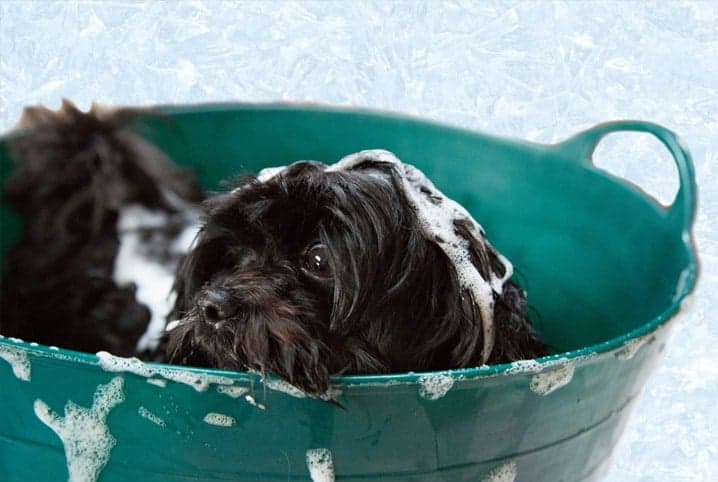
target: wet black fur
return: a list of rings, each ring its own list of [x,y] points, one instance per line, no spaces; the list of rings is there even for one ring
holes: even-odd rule
[[[199,202],[204,195],[193,177],[173,165],[156,150],[128,129],[127,125],[139,111],[119,110],[109,113],[93,111],[85,114],[66,102],[58,113],[40,107],[26,109],[21,126],[33,129],[29,135],[20,137],[10,145],[17,166],[5,185],[5,200],[23,217],[23,229],[19,242],[5,254],[0,299],[0,333],[41,343],[90,352],[107,350],[119,355],[132,355],[138,338],[145,330],[150,316],[148,308],[135,300],[133,287],[118,287],[111,277],[119,243],[116,227],[118,211],[123,204],[139,203],[148,207],[173,211],[159,191],[166,190],[185,200]]]
[[[321,396],[328,392],[330,375],[435,370],[481,365],[483,342],[481,316],[469,292],[460,287],[452,264],[436,243],[422,235],[415,213],[398,187],[400,181],[391,165],[368,161],[349,171],[325,172],[323,164],[301,162],[265,183],[250,178],[240,189],[212,198],[205,202],[206,219],[197,244],[181,267],[176,280],[178,295],[173,317],[183,320],[169,335],[166,354],[172,363],[276,373],[308,393]],[[525,292],[511,280],[495,300],[496,343],[487,363],[499,363],[545,355],[545,345],[539,340],[528,319]],[[473,261],[485,278],[490,270],[503,274],[494,249],[476,239],[467,222],[456,220],[456,231],[471,241]],[[334,268],[334,276],[324,280],[307,269],[305,252],[317,242],[327,246]],[[206,312],[208,303],[213,308],[209,321]]]

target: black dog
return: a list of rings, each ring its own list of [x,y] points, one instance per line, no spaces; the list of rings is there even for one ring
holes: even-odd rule
[[[204,204],[206,216],[197,243],[182,264],[176,281],[178,295],[167,345],[169,362],[239,370],[250,369],[278,374],[307,393],[327,399],[330,375],[451,369],[544,356],[546,350],[528,320],[525,293],[510,279],[512,266],[489,245],[482,230],[464,210],[437,191],[421,173],[384,151],[370,151],[354,155],[331,167],[315,162],[299,162],[282,171],[267,170],[233,191],[210,199]]]
[[[196,181],[127,127],[138,112],[131,110],[81,112],[68,103],[57,113],[39,108],[27,110],[22,124],[35,130],[12,143],[18,166],[6,185],[6,198],[25,219],[20,243],[6,254],[0,303],[0,334],[91,352],[106,350],[122,356],[135,355],[189,365],[275,373],[311,395],[328,399],[329,375],[448,369],[537,357],[547,351],[529,323],[524,292],[511,280],[511,265],[489,245],[482,230],[464,210],[440,193],[417,171],[384,151],[362,152],[328,168],[321,163],[299,162],[284,170],[268,170],[231,192],[206,200],[203,226],[193,248],[181,265],[175,280],[176,299],[166,339],[157,347],[171,303],[170,290],[175,271],[197,229],[194,205],[204,197]]]
[[[85,114],[66,101],[58,113],[40,107],[26,109],[19,127],[32,129],[28,135],[19,137],[10,145],[17,167],[5,185],[5,198],[23,217],[22,236],[16,246],[5,254],[3,280],[0,295],[0,333],[42,343],[91,352],[105,349],[124,356],[152,349],[159,341],[171,303],[162,301],[169,295],[176,265],[183,253],[192,223],[192,205],[205,197],[193,177],[177,168],[156,149],[126,127],[140,111],[132,110],[103,111],[97,107]],[[165,283],[164,293],[158,293],[146,282]]]

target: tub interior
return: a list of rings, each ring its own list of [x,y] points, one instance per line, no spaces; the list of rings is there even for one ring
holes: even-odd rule
[[[655,318],[672,304],[684,269],[690,262],[680,235],[665,222],[666,210],[637,190],[578,159],[568,160],[556,155],[551,147],[497,138],[407,118],[313,108],[213,106],[202,110],[167,109],[161,114],[144,117],[135,124],[138,132],[166,152],[175,162],[195,169],[208,190],[224,190],[221,181],[243,173],[308,159],[331,163],[352,152],[380,147],[394,152],[399,158],[420,168],[442,191],[465,206],[486,229],[489,240],[514,263],[519,283],[526,289],[535,324],[555,353],[589,346],[623,335]],[[0,208],[0,257],[17,240],[21,225],[19,217],[3,202]],[[7,140],[0,145],[0,177],[4,183],[14,164]]]

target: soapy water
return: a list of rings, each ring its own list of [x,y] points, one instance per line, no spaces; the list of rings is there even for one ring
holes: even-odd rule
[[[220,385],[216,387],[217,392],[228,396],[236,399],[248,393],[250,388],[245,387],[230,385]]]
[[[557,368],[548,370],[534,375],[531,380],[530,385],[530,389],[536,394],[544,396],[549,394],[571,382],[575,369],[575,363],[571,361],[567,361]]]
[[[34,411],[37,417],[57,434],[64,446],[67,465],[69,482],[95,482],[110,457],[110,453],[116,442],[109,429],[106,422],[107,416],[112,409],[124,401],[123,382],[123,377],[115,377],[107,385],[99,385],[96,390],[91,408],[82,407],[71,401],[67,402],[64,410],[65,416],[61,417],[50,409],[44,401],[37,399],[34,403]]]
[[[312,482],[335,482],[335,473],[331,450],[324,448],[314,448],[306,451],[306,462]]]
[[[211,412],[206,414],[203,420],[205,423],[221,427],[230,427],[236,425],[236,420],[232,417],[228,415],[217,413]]]
[[[8,346],[0,346],[0,359],[2,359],[9,363],[15,377],[28,382],[31,380],[31,364],[29,358],[28,353],[20,349]]]
[[[510,461],[498,466],[491,471],[483,480],[483,482],[514,482],[517,476],[517,465],[515,461]]]
[[[102,351],[97,353],[99,360],[99,364],[105,371],[114,372],[126,372],[135,374],[152,380],[156,380],[149,377],[157,376],[190,386],[199,392],[206,391],[212,384],[225,385],[232,385],[234,382],[231,378],[207,374],[199,374],[193,373],[179,369],[173,369],[148,365],[136,358],[128,358],[118,357],[107,352]],[[158,384],[158,381],[148,382],[149,383]]]
[[[139,415],[153,423],[159,426],[163,427],[167,426],[164,420],[143,406],[139,406],[138,411]]]
[[[504,283],[513,275],[513,268],[510,262],[497,251],[496,254],[503,267],[504,274],[500,276],[492,271],[488,280],[484,279],[472,261],[469,241],[455,232],[454,221],[459,220],[468,222],[477,241],[486,245],[488,249],[493,249],[485,238],[483,228],[477,223],[466,209],[440,192],[426,176],[416,168],[399,160],[394,154],[385,150],[378,149],[362,151],[345,157],[336,163],[327,167],[326,172],[349,170],[365,162],[378,162],[392,165],[401,179],[403,192],[416,212],[419,224],[426,237],[435,241],[454,265],[460,285],[470,292],[481,313],[483,337],[482,364],[487,361],[492,351],[495,340],[495,331],[493,319],[494,293],[501,295]],[[287,167],[274,167],[263,169],[258,176],[258,181],[265,182],[280,174]]]
[[[437,400],[444,397],[454,385],[454,378],[448,374],[438,374],[423,375],[419,379],[419,393],[421,397],[430,400]]]

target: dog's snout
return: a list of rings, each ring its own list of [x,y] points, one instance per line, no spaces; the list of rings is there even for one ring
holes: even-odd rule
[[[236,314],[239,307],[231,295],[227,290],[214,288],[207,291],[199,304],[205,321],[215,323],[229,318]]]

